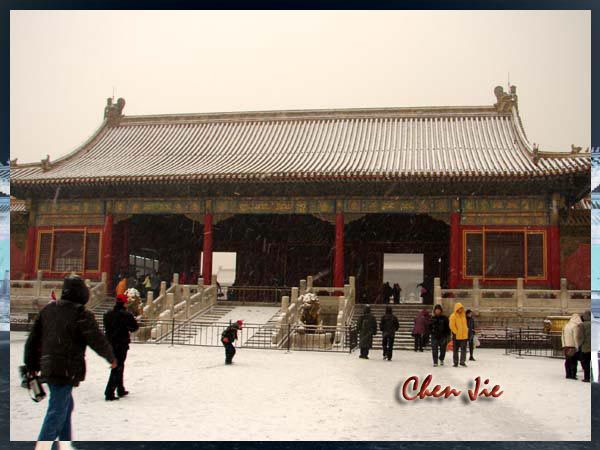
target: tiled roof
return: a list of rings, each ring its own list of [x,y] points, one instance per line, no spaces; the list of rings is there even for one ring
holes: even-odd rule
[[[470,107],[440,107],[291,111],[145,116],[122,116],[116,121],[106,120],[97,132],[77,150],[56,161],[11,166],[11,180],[17,184],[42,183],[163,182],[167,181],[220,180],[240,181],[247,180],[274,181],[303,180],[373,180],[526,178],[556,176],[590,171],[590,153],[539,153],[528,141],[515,103],[506,108],[494,106]]]
[[[10,212],[26,212],[28,211],[27,206],[25,201],[21,200],[18,199],[14,197],[10,197]]]

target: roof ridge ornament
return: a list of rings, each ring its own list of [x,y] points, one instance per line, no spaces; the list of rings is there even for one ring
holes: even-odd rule
[[[534,142],[532,146],[533,154],[533,161],[536,166],[540,158],[539,149],[539,145],[535,143]]]
[[[118,124],[120,120],[123,116],[122,112],[126,103],[124,98],[119,98],[115,104],[112,103],[113,99],[112,97],[107,98],[107,103],[104,109],[104,119],[108,122],[109,126],[119,125]]]
[[[516,92],[516,85],[510,85],[509,89],[509,93],[505,93],[503,86],[495,86],[494,93],[497,99],[497,101],[494,105],[498,112],[505,113],[510,112],[513,106],[518,107],[518,98]]]
[[[43,171],[45,171],[50,170],[51,166],[50,160],[50,156],[48,155],[43,159],[41,161],[41,166]]]
[[[582,150],[582,146],[578,146],[577,148],[574,144],[571,144],[571,154],[579,154]],[[589,147],[583,152],[585,153],[589,153]]]

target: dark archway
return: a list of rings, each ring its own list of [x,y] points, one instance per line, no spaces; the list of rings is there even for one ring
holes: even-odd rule
[[[382,291],[383,277],[383,257],[385,253],[423,253],[423,264],[424,284],[428,292],[425,296],[426,303],[433,303],[433,279],[439,276],[443,285],[447,283],[449,239],[450,232],[448,224],[423,214],[368,214],[347,224],[345,228],[345,263],[346,275],[356,275],[358,300],[375,303],[383,301]]]
[[[333,225],[310,215],[270,214],[258,215],[243,214],[233,216],[215,224],[213,231],[214,251],[233,252],[237,253],[236,264],[236,286],[298,286],[300,280],[312,275],[315,280],[315,285],[330,285],[334,231]]]
[[[115,224],[113,243],[113,270],[116,274],[124,270],[134,272],[136,265],[131,263],[129,255],[136,255],[140,257],[153,258],[158,260],[158,271],[162,280],[170,281],[173,273],[188,273],[193,267],[198,274],[199,258],[202,246],[203,232],[203,225],[182,215],[156,215],[140,214]]]

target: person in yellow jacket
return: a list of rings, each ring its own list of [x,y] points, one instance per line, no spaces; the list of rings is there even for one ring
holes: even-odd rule
[[[463,305],[460,303],[456,303],[454,307],[454,311],[449,318],[449,325],[452,333],[453,351],[453,366],[458,368],[459,362],[459,348],[460,350],[460,366],[466,367],[466,350],[468,339],[468,328],[466,314]]]

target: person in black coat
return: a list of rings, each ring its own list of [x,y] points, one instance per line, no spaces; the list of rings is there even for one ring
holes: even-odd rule
[[[395,334],[399,327],[399,321],[392,311],[392,307],[387,306],[385,312],[380,321],[380,329],[382,333],[382,338],[383,356],[384,360],[392,361],[392,357]]]
[[[85,356],[86,346],[90,346],[96,353],[108,361],[112,368],[116,367],[116,361],[110,345],[100,330],[93,314],[84,307],[89,298],[89,291],[83,280],[79,276],[71,275],[64,279],[61,297],[58,301],[48,303],[40,312],[34,323],[25,345],[24,358],[27,373],[31,376],[35,376],[41,371],[40,381],[47,383],[50,391],[48,409],[37,441],[53,441],[57,438],[61,441],[71,441],[71,415],[73,408],[72,388],[78,386],[85,378],[86,371]]]
[[[130,333],[138,330],[139,326],[133,314],[126,309],[128,298],[124,295],[118,295],[113,310],[106,312],[103,317],[104,327],[106,336],[111,345],[117,361],[117,367],[111,370],[110,376],[105,391],[105,400],[109,401],[118,400],[114,393],[116,389],[118,397],[125,397],[129,392],[125,389],[123,380],[124,372],[124,366],[130,342]]]
[[[470,361],[475,361],[474,356],[473,358],[474,348],[475,325],[474,319],[472,316],[472,312],[469,308],[466,312],[468,331],[468,344],[470,357],[469,358]]]
[[[236,349],[232,342],[238,339],[237,332],[242,329],[243,324],[243,320],[239,320],[234,323],[228,326],[223,332],[221,337],[221,341],[225,349],[225,364],[228,365],[232,364],[232,359],[236,353]]]
[[[369,351],[372,346],[373,337],[377,332],[377,323],[375,318],[371,312],[370,305],[366,305],[364,309],[364,313],[358,320],[357,325],[357,329],[359,336],[360,358],[364,359],[368,359],[368,355]]]
[[[437,366],[439,362],[443,366],[448,341],[451,331],[449,325],[449,318],[443,314],[442,306],[438,304],[434,308],[434,313],[429,326],[433,358],[433,365]]]

